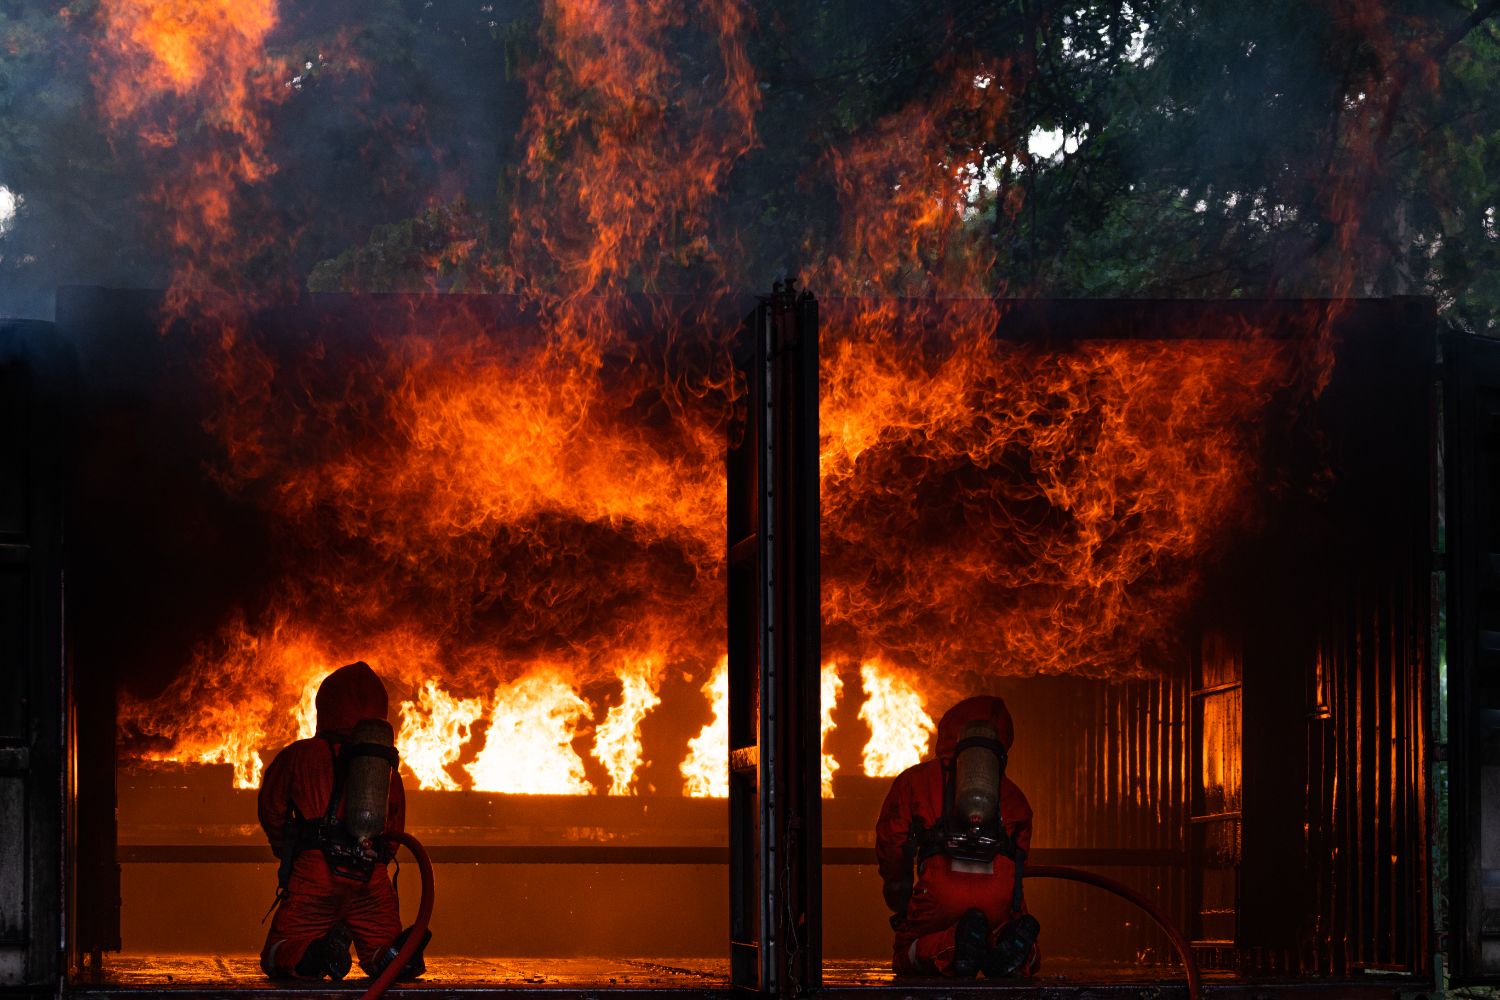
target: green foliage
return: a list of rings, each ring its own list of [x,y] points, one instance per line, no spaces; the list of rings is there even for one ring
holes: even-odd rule
[[[1051,96],[1051,86],[1032,89],[1045,105],[1034,121],[1084,135],[1077,152],[1043,164],[1023,177],[1028,205],[1004,236],[1014,248],[1002,266],[1010,283],[1043,294],[1208,296],[1365,294],[1432,294],[1455,321],[1480,330],[1495,325],[1498,251],[1492,210],[1500,198],[1496,142],[1500,133],[1500,52],[1490,25],[1471,34],[1434,64],[1426,56],[1467,10],[1448,5],[1391,5],[1374,24],[1358,23],[1343,6],[1285,2],[1154,2],[1135,9],[1144,43],[1140,58],[1107,55],[1059,92],[1085,95],[1077,102]],[[1078,48],[1070,38],[1080,21],[1043,40],[1048,51]],[[1068,59],[1042,58],[1039,72],[1069,74]],[[1396,108],[1388,141],[1379,141],[1387,103],[1395,93]],[[1126,11],[1123,3],[1092,7]]]
[[[755,147],[730,176],[712,252],[739,261],[733,282],[761,288],[779,273],[809,269],[838,244],[841,218],[831,159],[900,111],[932,101],[967,58],[997,66],[1008,104],[987,135],[956,127],[949,150],[982,154],[996,190],[969,220],[975,242],[994,253],[988,289],[1009,294],[1119,296],[1433,294],[1454,323],[1485,331],[1500,323],[1500,32],[1485,22],[1442,51],[1438,42],[1474,8],[1474,0],[1258,0],[749,0],[755,24],[745,37],[762,96]],[[278,171],[254,194],[285,238],[257,255],[256,267],[289,268],[315,288],[498,288],[510,237],[505,193],[516,189],[527,66],[543,55],[539,0],[333,1],[286,7],[268,59],[311,68],[271,118]],[[0,240],[0,300],[8,313],[39,314],[57,283],[161,284],[170,272],[149,198],[157,177],[149,153],[103,127],[93,83],[98,1],[26,3],[0,2],[0,182],[24,197],[21,218]],[[687,291],[702,275],[703,244],[663,248]],[[1070,137],[1065,153],[1034,157],[1030,139],[1044,130]],[[1395,97],[1389,136],[1381,137],[1387,103]],[[185,136],[213,126],[189,120]]]
[[[487,287],[483,248],[496,242],[484,220],[475,215],[466,201],[461,199],[448,206],[431,208],[414,218],[376,227],[367,242],[313,267],[306,284],[310,292],[331,292],[353,290],[372,292],[482,291]]]
[[[0,240],[0,312],[24,316],[49,316],[53,291],[58,284],[111,280],[118,284],[159,284],[166,274],[143,248],[131,174],[137,166],[126,151],[114,149],[100,126],[89,76],[90,62],[81,27],[91,22],[94,3],[0,3],[0,182],[23,199],[14,226]]]

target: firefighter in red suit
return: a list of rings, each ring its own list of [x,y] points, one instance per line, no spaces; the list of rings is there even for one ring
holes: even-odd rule
[[[361,966],[372,977],[385,967],[404,941],[397,895],[386,870],[389,853],[363,865],[348,863],[335,846],[343,813],[341,786],[353,748],[349,741],[355,726],[366,719],[387,720],[389,698],[382,682],[367,664],[358,662],[337,669],[323,681],[316,695],[317,735],[285,747],[268,766],[258,797],[258,819],[281,863],[281,882],[275,914],[260,958],[267,976],[341,980],[350,968],[349,946],[353,943]],[[405,795],[398,771],[390,775],[386,832],[400,832],[404,829]],[[420,953],[403,969],[401,978],[412,978],[424,971]]]
[[[911,766],[896,778],[882,806],[876,829],[877,859],[894,931],[893,968],[900,975],[1001,978],[1034,975],[1041,964],[1036,944],[1039,924],[1028,914],[1020,886],[1025,857],[1030,844],[1032,811],[1022,791],[1004,775],[1004,765],[1014,737],[1012,720],[1001,698],[981,695],[958,703],[943,716],[937,730],[937,757]],[[990,773],[989,811],[984,819],[964,805],[958,762],[960,752],[972,773],[974,762],[999,769]]]

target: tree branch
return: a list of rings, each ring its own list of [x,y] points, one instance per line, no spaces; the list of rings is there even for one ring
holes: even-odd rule
[[[1477,27],[1500,10],[1500,0],[1482,0],[1468,16],[1449,29],[1423,60],[1407,59],[1397,69],[1376,145],[1377,163],[1382,156],[1393,127],[1398,107],[1410,80],[1419,65],[1439,63],[1460,42]]]

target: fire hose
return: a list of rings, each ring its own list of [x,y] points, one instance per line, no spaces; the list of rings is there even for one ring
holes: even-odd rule
[[[432,865],[428,854],[418,840],[408,833],[385,833],[386,839],[406,846],[416,859],[420,874],[422,889],[417,915],[400,950],[370,985],[360,1000],[376,1000],[386,991],[416,953],[422,946],[432,913],[435,893]]]
[[[1181,933],[1156,906],[1143,896],[1119,882],[1091,872],[1062,866],[1030,866],[1025,875],[1031,878],[1050,878],[1077,882],[1101,888],[1127,900],[1145,912],[1165,933],[1179,954],[1185,967],[1190,1000],[1201,1000],[1201,977],[1189,944]],[[422,883],[422,889],[417,916],[400,950],[362,995],[361,1000],[376,1000],[383,995],[421,946],[432,915],[435,893],[432,865],[426,850],[416,838],[404,832],[386,835],[389,839],[407,847],[416,859]]]
[[[1199,971],[1188,941],[1154,904],[1140,894],[1120,883],[1098,874],[1070,867],[1041,865],[1026,867],[1025,878],[1052,878],[1077,882],[1101,888],[1129,901],[1142,910],[1162,929],[1180,955],[1186,970],[1188,993],[1190,1000],[1198,1000],[1201,996],[1201,983]]]

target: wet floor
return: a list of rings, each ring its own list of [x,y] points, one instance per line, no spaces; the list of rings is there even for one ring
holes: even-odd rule
[[[487,987],[510,988],[533,986],[560,989],[628,988],[643,989],[709,989],[729,986],[728,960],[709,958],[518,958],[429,956],[427,974],[418,982],[402,984],[402,989],[466,990]],[[149,989],[208,991],[267,988],[271,984],[262,973],[256,955],[214,955],[107,956],[101,976],[86,978],[82,985],[130,990]],[[1059,984],[1172,982],[1181,979],[1181,971],[1172,967],[1090,963],[1053,959],[1033,985]],[[887,965],[877,960],[825,960],[824,983],[830,987],[890,985],[895,979]],[[365,983],[357,968],[341,986],[352,987]],[[1211,981],[1221,977],[1207,972],[1205,979]]]
[[[656,989],[673,988],[702,989],[729,985],[727,959],[509,958],[432,956],[427,959],[427,973],[419,981],[401,984],[401,988],[448,989],[539,986],[568,989],[617,986]],[[254,955],[162,955],[154,956],[107,956],[101,976],[86,977],[83,984],[130,989],[190,989],[196,991],[247,988],[261,989],[270,985]],[[356,967],[342,985],[350,988],[367,982]]]

